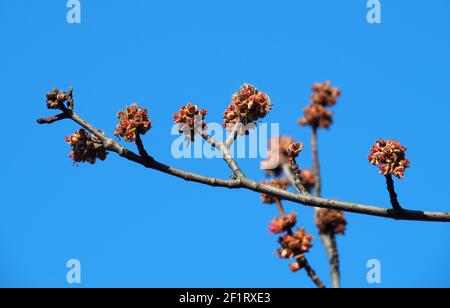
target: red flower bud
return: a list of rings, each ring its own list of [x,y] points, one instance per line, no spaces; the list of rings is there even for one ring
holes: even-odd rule
[[[71,151],[68,156],[71,157],[75,163],[79,163],[86,162],[93,164],[96,162],[96,159],[105,160],[108,154],[102,142],[97,138],[92,136],[82,128],[69,137],[65,137],[66,141],[71,147]]]
[[[406,147],[400,145],[399,141],[393,140],[386,140],[380,139],[376,141],[376,143],[371,149],[368,158],[369,162],[373,165],[379,167],[380,173],[385,175],[392,174],[400,179],[404,178],[404,173],[406,169],[410,167],[410,162],[405,156]]]
[[[186,105],[181,107],[178,112],[173,115],[173,119],[176,124],[178,124],[178,128],[180,133],[184,133],[186,137],[192,141],[194,141],[194,137],[198,130],[202,130],[206,129],[206,123],[203,121],[208,112],[207,109],[199,109],[197,105],[189,103]]]
[[[152,126],[152,121],[148,117],[148,110],[144,108],[139,108],[137,104],[131,106],[127,106],[125,112],[119,111],[117,115],[119,122],[115,130],[114,134],[117,136],[124,137],[124,140],[128,142],[133,142],[137,139],[137,134],[144,135]]]
[[[232,130],[237,123],[242,125],[238,132],[241,135],[247,134],[248,125],[253,126],[257,120],[264,118],[271,109],[273,107],[269,97],[265,93],[261,92],[253,86],[249,84],[244,84],[232,97],[231,101],[223,115],[224,121],[223,126],[228,130]]]
[[[337,99],[341,93],[338,88],[332,88],[331,83],[327,81],[323,83],[317,83],[314,85],[312,87],[313,94],[311,96],[311,102],[309,106],[304,110],[304,117],[299,120],[299,124],[303,126],[309,125],[318,128],[328,128],[332,124],[333,118],[332,120],[333,114],[327,108],[335,105]]]

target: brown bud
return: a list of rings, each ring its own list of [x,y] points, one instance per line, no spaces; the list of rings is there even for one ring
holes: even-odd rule
[[[288,150],[289,155],[290,155],[295,158],[296,157],[299,155],[303,148],[303,144],[300,142],[294,142],[289,145]]]

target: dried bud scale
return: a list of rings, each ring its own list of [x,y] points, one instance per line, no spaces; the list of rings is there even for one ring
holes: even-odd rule
[[[46,96],[46,100],[47,108],[50,109],[60,109],[65,106],[64,105],[68,98],[68,96],[65,91],[60,91],[56,88],[53,88]]]
[[[303,265],[299,263],[301,262],[295,261],[297,262],[290,263],[289,266],[292,272],[296,272],[302,269],[303,267]]]

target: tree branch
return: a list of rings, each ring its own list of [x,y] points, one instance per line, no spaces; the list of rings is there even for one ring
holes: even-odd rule
[[[226,180],[204,176],[171,167],[154,160],[150,162],[145,161],[142,157],[118,144],[116,141],[105,136],[103,132],[95,128],[90,124],[78,116],[75,112],[68,110],[68,118],[69,118],[103,141],[105,148],[109,151],[114,152],[128,160],[139,164],[145,167],[159,171],[182,179],[216,187],[235,188],[244,188],[255,192],[268,194],[278,198],[309,206],[339,210],[361,214],[400,220],[432,221],[439,222],[450,222],[450,212],[430,212],[406,210],[399,212],[392,209],[350,202],[346,202],[310,196],[304,196],[270,186],[259,183],[244,176],[235,180]]]

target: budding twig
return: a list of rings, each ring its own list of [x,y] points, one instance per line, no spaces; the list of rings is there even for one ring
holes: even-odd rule
[[[319,288],[325,288],[325,286],[319,278],[310,264],[304,254],[301,255],[296,257],[296,261],[298,265],[294,264],[298,268],[304,268],[311,279]],[[276,202],[277,208],[281,216],[282,217],[286,217],[286,214],[283,206],[281,200],[276,198]],[[291,227],[289,227],[286,231],[288,235],[293,235],[294,233]]]
[[[432,221],[437,222],[450,222],[450,212],[430,212],[407,210],[405,209],[400,213],[387,208],[361,204],[353,202],[347,202],[297,194],[259,183],[244,176],[236,180],[227,180],[204,176],[165,165],[155,160],[150,165],[141,156],[128,149],[120,145],[114,140],[105,136],[104,133],[97,129],[80,117],[75,112],[68,110],[64,110],[67,114],[67,118],[72,120],[103,141],[106,149],[119,155],[129,160],[147,167],[182,179],[216,187],[235,188],[244,188],[259,193],[263,193],[299,204],[316,207],[340,210],[350,212],[366,215],[388,218],[398,220]],[[46,123],[41,120],[40,123]]]
[[[305,195],[309,195],[309,194],[306,188],[302,185],[301,178],[300,179],[301,172],[300,168],[299,168],[295,158],[291,153],[292,152],[288,151],[288,156],[290,169],[288,170],[284,170],[284,171],[287,176],[292,182],[292,183],[296,188],[299,192],[300,194]],[[282,168],[285,169],[287,165],[283,164]]]
[[[320,234],[320,238],[325,248],[330,266],[330,272],[331,276],[332,284],[334,288],[339,288],[340,286],[339,254],[338,253],[336,241],[334,231],[329,231],[328,233],[324,233]],[[314,192],[317,197],[321,197],[321,178],[319,158],[318,143],[317,133],[318,127],[313,125],[312,129],[311,140],[312,151],[313,161],[313,169],[315,176],[315,183]],[[317,218],[318,210],[319,209],[315,208],[315,218],[317,224]]]
[[[75,162],[85,162],[95,163],[95,159],[104,160],[107,152],[114,152],[126,159],[144,166],[185,180],[211,186],[233,189],[241,188],[271,196],[276,200],[277,207],[283,219],[289,218],[285,213],[282,203],[285,200],[315,208],[316,223],[318,217],[325,217],[318,226],[321,239],[326,249],[329,260],[333,287],[340,287],[339,258],[335,235],[344,232],[346,222],[342,212],[336,211],[344,211],[399,220],[437,221],[450,222],[450,212],[427,212],[407,210],[400,207],[391,174],[403,179],[405,169],[410,165],[404,154],[407,148],[392,140],[378,140],[369,156],[370,163],[376,165],[385,176],[392,209],[349,202],[321,198],[321,180],[318,153],[317,128],[328,128],[332,122],[332,113],[326,108],[334,105],[340,93],[339,89],[331,87],[329,82],[313,85],[314,93],[311,98],[311,104],[305,111],[305,116],[300,120],[300,124],[313,126],[311,138],[313,158],[314,172],[302,173],[296,162],[295,158],[301,150],[301,143],[291,144],[288,151],[289,165],[285,162],[281,165],[287,176],[300,194],[296,194],[282,189],[254,181],[246,176],[230,153],[229,149],[238,136],[247,134],[242,124],[255,124],[257,120],[265,117],[272,107],[272,103],[267,95],[246,83],[234,95],[224,114],[224,127],[234,124],[227,139],[222,142],[205,133],[206,124],[204,120],[207,111],[189,103],[181,108],[174,116],[174,121],[179,125],[179,130],[194,140],[196,134],[222,153],[224,160],[233,172],[233,179],[228,180],[205,176],[171,167],[155,160],[146,150],[141,138],[151,127],[146,108],[139,108],[136,104],[118,113],[119,122],[114,134],[123,137],[125,141],[135,142],[139,155],[124,147],[75,113],[72,88],[66,93],[55,88],[47,94],[47,108],[52,109],[60,109],[61,113],[52,117],[37,119],[38,124],[51,124],[64,119],[70,119],[84,128],[67,138],[72,148],[72,157]],[[303,267],[311,279],[319,287],[325,287],[312,268],[304,255],[311,246],[311,235],[299,228],[295,234],[291,231],[295,223],[282,230],[288,233],[279,239],[285,254],[279,254],[283,257],[295,258],[296,262],[291,264],[291,270],[296,271]],[[299,241],[307,246],[286,252],[292,240]],[[315,197],[308,194],[314,182]],[[328,209],[333,211],[318,211],[318,208]]]

